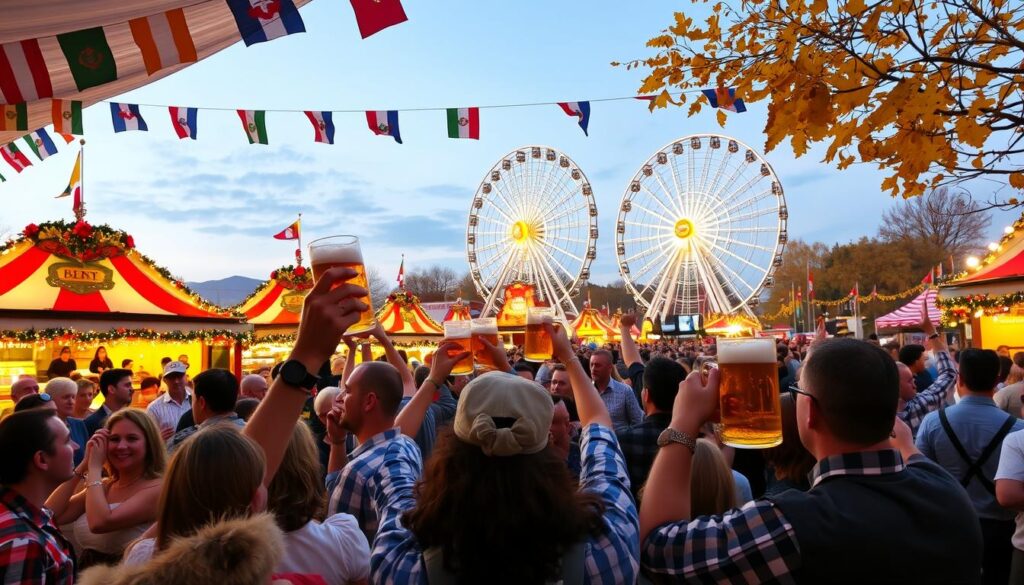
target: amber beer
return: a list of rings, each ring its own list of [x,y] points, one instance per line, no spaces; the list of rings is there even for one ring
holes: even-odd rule
[[[507,369],[504,364],[496,364],[487,348],[480,340],[485,339],[493,346],[498,346],[498,327],[496,318],[478,318],[472,320],[472,339],[473,357],[477,370],[482,372]]]
[[[448,321],[444,323],[445,338],[443,343],[453,342],[459,344],[460,348],[448,351],[449,357],[462,352],[470,352],[470,355],[456,363],[451,372],[452,375],[467,375],[473,373],[473,362],[471,332],[471,323],[468,321]]]
[[[733,447],[746,448],[769,448],[782,443],[782,429],[775,341],[770,338],[746,338],[742,339],[717,339],[717,362],[720,373],[721,435],[722,442]]]
[[[358,238],[354,236],[340,235],[318,239],[309,244],[310,257],[314,279],[317,282],[328,269],[341,266],[356,271],[356,276],[346,281],[369,290],[369,286]],[[347,333],[353,334],[367,331],[377,326],[370,296],[364,296],[359,299],[368,306],[367,310],[361,313],[359,321],[348,329]]]
[[[549,307],[529,307],[527,315],[527,321],[525,334],[524,355],[525,360],[536,362],[543,362],[551,359],[553,354],[553,347],[551,338],[544,328],[544,323],[554,323],[554,309]]]

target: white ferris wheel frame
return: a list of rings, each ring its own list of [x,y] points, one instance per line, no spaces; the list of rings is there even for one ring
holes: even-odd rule
[[[571,298],[590,277],[590,264],[596,256],[597,224],[597,208],[590,182],[582,170],[570,157],[549,146],[530,145],[514,149],[499,159],[485,175],[472,199],[467,224],[467,259],[476,289],[485,302],[481,316],[496,314],[502,303],[504,290],[510,284],[517,281],[533,284],[537,296],[555,308],[557,317],[562,320],[578,311]]]
[[[787,229],[788,214],[782,185],[770,164],[756,151],[740,141],[724,135],[701,133],[686,136],[666,144],[644,163],[627,186],[619,207],[615,233],[617,265],[626,287],[649,316],[663,320],[670,314],[700,313],[731,314],[740,312],[753,316],[752,307],[757,305],[764,290],[774,285],[773,275],[782,262],[782,254],[788,238]],[[712,169],[713,155],[702,156],[703,165],[697,170],[693,153],[701,148],[724,149],[731,156],[742,157],[732,169],[727,168],[729,160],[724,157]],[[630,222],[630,216],[641,197],[661,203],[658,211],[642,208],[643,214],[664,223],[658,224]],[[751,222],[774,215],[775,222],[765,219],[767,224],[732,228],[733,222]],[[720,256],[741,265],[739,272],[755,269],[754,278],[744,278]],[[758,171],[737,188],[734,183],[752,167]],[[747,238],[762,238],[760,243],[733,238],[733,232],[753,234]],[[746,200],[738,199],[761,183],[768,186]],[[671,164],[671,186],[657,169]],[[682,156],[687,165],[684,185],[677,162]],[[774,199],[774,208],[758,209],[759,204]],[[701,184],[694,183],[695,171],[700,171]],[[640,231],[645,237],[631,238],[632,231]],[[756,252],[764,259],[760,264],[753,261]],[[711,206],[712,194],[721,205]],[[658,199],[659,194],[672,199],[665,201]],[[639,260],[645,262],[638,266],[630,266]]]

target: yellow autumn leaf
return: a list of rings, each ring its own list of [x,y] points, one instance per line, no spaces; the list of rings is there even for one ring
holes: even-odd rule
[[[847,0],[844,7],[846,12],[851,15],[858,15],[866,9],[866,5],[864,0]]]
[[[727,120],[727,116],[723,110],[719,108],[716,113],[717,121],[720,127],[724,128]]]
[[[1009,175],[1009,183],[1014,189],[1024,190],[1024,172],[1017,172]]]

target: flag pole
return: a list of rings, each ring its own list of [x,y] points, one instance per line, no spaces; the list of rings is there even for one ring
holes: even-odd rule
[[[814,296],[813,289],[813,285],[811,284],[809,268],[809,261],[805,264],[806,268],[807,281],[809,285],[809,290],[807,296],[807,302],[808,308],[807,312],[808,318],[808,322],[804,325],[813,326],[815,323],[813,300]]]
[[[77,221],[83,221],[86,213],[84,197],[84,146],[86,142],[83,137],[80,141],[80,156],[81,164],[80,169],[79,205],[74,209],[75,215]]]
[[[791,283],[791,299],[793,310],[793,320],[794,334],[799,331],[797,324],[797,313],[796,309],[797,303],[795,295],[795,283]]]
[[[300,211],[298,214],[298,220],[297,241],[297,248],[296,253],[297,265],[300,266],[302,265],[302,254],[301,231],[301,218],[302,214]]]

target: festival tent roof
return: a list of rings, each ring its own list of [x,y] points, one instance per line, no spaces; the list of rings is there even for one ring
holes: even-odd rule
[[[1024,215],[1006,230],[1010,232],[1004,236],[999,244],[995,245],[995,249],[984,258],[978,269],[964,276],[941,284],[943,297],[970,294],[1006,294],[1021,291],[1024,287],[1024,237],[1018,237],[1018,231],[1024,229]]]
[[[443,327],[425,313],[421,306],[418,297],[406,290],[401,289],[389,295],[386,301],[376,314],[376,318],[390,336],[422,338],[436,338],[444,335]]]
[[[471,319],[470,307],[462,302],[461,298],[454,303],[450,305],[442,321],[472,320]]]
[[[885,315],[875,319],[875,329],[889,329],[905,327],[915,327],[921,323],[922,306],[926,304],[929,318],[934,323],[939,323],[941,319],[941,313],[936,304],[937,291],[933,288],[928,288],[905,305]]]
[[[619,336],[620,322],[623,313],[621,308],[618,308],[612,315],[610,324],[614,332],[614,336],[617,340]],[[641,330],[636,327],[636,325],[633,325],[630,330],[631,334],[635,338],[641,337]]]
[[[182,8],[199,61],[237,43],[241,37],[228,3],[223,0],[91,0],[86,4],[78,0],[3,0],[3,17],[0,21],[0,43],[37,39],[50,78],[54,96],[61,99],[82,101],[85,106],[116,96],[158,80],[186,67],[192,63],[172,65],[149,74],[128,23],[132,19],[150,16]],[[104,32],[116,64],[117,80],[83,90],[78,90],[56,35],[103,26]],[[52,124],[52,110],[50,97],[28,102],[28,127],[29,131]],[[0,143],[10,142],[24,135],[25,131],[0,131]],[[310,0],[293,0],[297,8],[306,5]]]
[[[247,328],[239,314],[211,304],[192,292],[179,280],[135,250],[131,236],[104,226],[55,222],[26,228],[26,235],[0,249],[0,321],[4,326],[20,329],[69,326],[64,323],[72,319],[76,327],[84,327],[78,320],[89,320],[89,326],[126,321],[173,321],[175,326],[189,320],[197,327]]]
[[[271,278],[258,288],[245,300],[234,309],[244,314],[248,322],[256,326],[273,325],[297,326],[300,320],[303,300],[313,283],[309,269],[302,267],[285,266],[271,273]]]
[[[609,339],[615,334],[615,330],[603,317],[597,310],[586,304],[578,318],[570,325],[578,338],[595,338]]]

